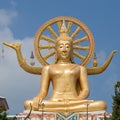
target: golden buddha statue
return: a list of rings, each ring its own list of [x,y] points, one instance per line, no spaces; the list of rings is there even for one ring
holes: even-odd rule
[[[89,103],[88,111],[97,111],[106,110],[107,106],[105,102],[101,101],[87,100],[88,97],[90,92],[88,80],[87,76],[93,74],[98,74],[104,71],[107,67],[112,59],[113,56],[115,52],[114,50],[106,62],[102,67],[87,68],[83,65],[75,64],[73,58],[73,48],[74,50],[73,43],[73,37],[68,36],[68,29],[65,24],[64,20],[59,30],[60,35],[56,37],[55,47],[54,45],[55,51],[56,59],[54,64],[47,64],[42,67],[43,68],[37,67],[35,67],[27,65],[20,52],[20,49],[21,45],[19,44],[10,44],[5,42],[4,44],[15,49],[17,53],[18,59],[20,65],[25,71],[36,74],[41,74],[41,78],[40,91],[37,96],[30,100],[26,100],[24,104],[25,110],[30,110],[32,105],[32,110],[37,111],[42,111],[42,105],[44,102],[44,111],[49,112],[85,112],[86,110],[86,105],[88,105]],[[50,84],[50,82],[52,82],[53,90],[49,100],[45,100],[46,95],[47,96]],[[49,28],[49,29],[53,34],[55,32]],[[85,48],[83,49],[88,49],[86,48]],[[51,40],[50,38],[49,41]]]

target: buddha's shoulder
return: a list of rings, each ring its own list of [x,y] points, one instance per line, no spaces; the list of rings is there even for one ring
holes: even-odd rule
[[[86,69],[85,66],[84,66],[77,64],[52,64],[45,67],[50,68],[56,68],[61,66],[62,67],[74,67],[82,69]]]
[[[45,65],[42,70],[48,70],[50,67],[50,65]]]

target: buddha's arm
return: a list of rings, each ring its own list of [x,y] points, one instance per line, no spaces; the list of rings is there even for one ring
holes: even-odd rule
[[[85,99],[86,99],[89,95],[90,90],[89,89],[88,81],[86,68],[82,66],[80,68],[80,81],[79,79],[80,83],[80,85],[81,91],[80,89],[79,99],[82,99],[80,100]]]
[[[37,96],[33,98],[33,106],[35,107],[39,107],[39,104],[40,106],[43,100],[47,95],[50,82],[49,75],[49,66],[44,66],[46,67],[43,67],[41,75],[42,75],[41,78],[40,91]]]
[[[40,91],[38,95],[40,99],[44,99],[47,95],[50,83],[49,70],[49,66],[45,66],[42,71],[42,72],[41,76],[42,74],[41,78]]]

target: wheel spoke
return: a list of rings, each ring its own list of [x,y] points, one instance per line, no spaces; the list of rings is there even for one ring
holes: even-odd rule
[[[75,46],[74,44],[73,49],[84,50],[89,50],[89,46]]]
[[[73,54],[83,60],[85,59],[85,56],[83,56],[78,53],[74,51],[73,50]]]
[[[84,36],[86,37],[83,37],[74,41],[73,40],[73,44],[77,44],[82,42],[88,40],[88,36]]]
[[[45,41],[51,42],[55,44],[56,44],[56,41],[51,38],[50,38],[46,36],[42,35],[41,38],[43,40],[47,40]]]
[[[45,60],[47,59],[55,54],[55,51],[53,51],[43,56]]]
[[[52,35],[54,38],[57,38],[58,36],[54,30],[53,30],[51,26],[48,26],[47,29]]]
[[[73,40],[79,32],[81,30],[83,30],[78,26],[76,30],[75,29],[75,33],[74,31],[72,35],[71,36]]]
[[[39,45],[39,48],[40,50],[45,49],[49,49],[47,50],[54,48],[56,46],[52,45],[48,45],[44,46],[45,45]]]
[[[58,31],[60,31],[60,30],[62,23],[63,22],[59,21],[57,23],[58,27]]]
[[[68,30],[67,32],[69,35],[71,27],[73,23],[72,22],[68,22],[68,24],[67,28]]]

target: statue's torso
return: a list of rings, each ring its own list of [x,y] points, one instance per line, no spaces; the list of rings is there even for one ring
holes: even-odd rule
[[[76,88],[77,80],[79,79],[80,73],[80,66],[75,64],[53,64],[55,65],[50,65],[49,71],[50,77],[52,81],[53,87],[53,92],[51,98],[51,100],[60,101],[64,99],[77,99],[77,93]]]

